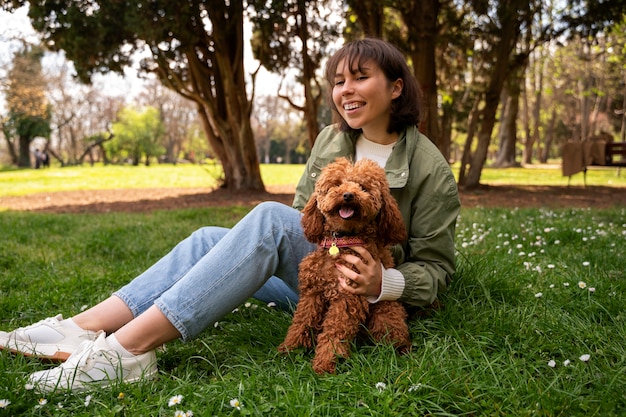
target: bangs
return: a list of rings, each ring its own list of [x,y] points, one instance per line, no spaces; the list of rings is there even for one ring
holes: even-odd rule
[[[326,68],[326,78],[329,84],[332,85],[337,74],[338,66],[341,61],[344,61],[344,65],[348,65],[348,71],[352,74],[359,72],[363,72],[364,65],[369,62],[377,63],[377,58],[380,58],[380,54],[371,47],[362,47],[361,43],[356,42],[344,48],[334,55],[329,61]]]

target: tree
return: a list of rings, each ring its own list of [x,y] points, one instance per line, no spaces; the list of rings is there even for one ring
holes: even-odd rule
[[[38,46],[24,44],[23,49],[14,56],[13,65],[8,74],[5,90],[8,112],[7,118],[3,123],[2,129],[13,161],[18,167],[30,167],[30,144],[37,137],[47,137],[50,133],[51,108],[46,98],[46,81],[42,74],[41,59],[43,55],[43,49]]]
[[[310,143],[312,146],[319,131],[318,114],[323,95],[323,91],[318,75],[322,59],[327,56],[332,43],[336,41],[339,35],[337,28],[340,24],[340,20],[333,18],[336,14],[332,8],[333,4],[330,0],[249,0],[249,4],[254,4],[256,11],[251,17],[254,28],[252,47],[254,55],[265,68],[284,77],[287,73],[295,72],[297,80],[303,87],[302,104],[298,104],[292,94],[282,94],[278,91],[280,97],[288,102],[292,107],[304,114]]]
[[[619,140],[625,143],[626,139],[626,15],[621,22],[612,29],[609,48],[610,56],[608,60],[610,68],[618,75],[619,85],[615,89],[615,96],[613,102],[613,112],[616,116],[618,126],[620,131]]]
[[[259,152],[265,163],[275,162],[290,163],[304,163],[306,154],[310,149],[310,143],[308,139],[308,130],[305,124],[298,115],[298,111],[294,109],[285,102],[274,96],[263,96],[256,107],[254,124]]]
[[[440,6],[439,0],[397,0],[397,7],[407,28],[405,46],[412,63],[415,76],[419,82],[423,93],[423,112],[420,116],[420,130],[426,134],[444,153],[445,158],[449,158],[449,144],[442,144],[440,135],[438,111],[438,98],[436,68],[436,55],[438,32],[438,17]]]
[[[46,72],[46,77],[48,81],[47,96],[54,108],[51,123],[51,135],[46,147],[51,156],[60,162],[61,166],[82,164],[87,156],[92,164],[97,160],[106,160],[106,155],[102,151],[101,145],[111,137],[110,125],[123,105],[123,98],[105,95],[106,88],[102,85],[94,84],[86,85],[78,82],[71,76],[72,70],[71,66],[61,55],[54,62],[47,65]]]
[[[480,123],[477,131],[478,141],[476,149],[471,157],[469,170],[465,176],[466,165],[464,160],[460,169],[459,180],[460,184],[468,188],[478,187],[480,181],[480,177],[486,160],[492,134],[496,121],[496,116],[500,101],[501,94],[510,70],[518,67],[526,60],[526,56],[513,54],[520,35],[522,24],[530,22],[532,12],[529,3],[523,0],[515,0],[507,2],[498,2],[495,10],[481,9],[476,9],[478,21],[484,18],[488,23],[484,27],[484,39],[477,39],[477,44],[484,48],[484,52],[489,56],[490,67],[486,75],[488,80],[484,94],[484,104],[480,112]],[[471,149],[471,140],[468,136],[465,152]]]
[[[349,24],[346,31],[349,37],[353,39],[364,35],[383,38],[388,40],[400,48],[409,58],[414,74],[420,85],[423,96],[422,114],[420,116],[420,130],[426,134],[439,148],[445,156],[449,157],[449,143],[444,142],[441,133],[439,121],[436,64],[436,53],[439,30],[438,16],[440,8],[440,0],[389,0],[383,1],[365,0],[347,0],[349,7],[348,16]]]
[[[173,2],[165,0],[137,0],[83,3],[70,0],[51,2],[44,0],[29,1],[29,16],[34,27],[42,36],[48,48],[56,51],[63,50],[74,64],[79,77],[87,82],[93,73],[115,71],[121,74],[125,66],[131,65],[134,53],[150,54],[141,63],[142,70],[155,74],[168,87],[194,102],[204,131],[213,150],[221,162],[224,172],[224,187],[230,189],[264,189],[250,123],[252,104],[247,92],[243,55],[243,33],[244,5],[243,0],[204,1],[192,0]],[[0,3],[7,10],[26,4],[24,0],[4,1]]]
[[[152,157],[157,157],[165,153],[165,149],[161,146],[161,142],[164,132],[164,128],[158,110],[153,107],[148,107],[140,111],[130,107],[126,107],[120,111],[117,122],[113,123],[113,129],[114,139],[104,146],[111,153],[110,156],[115,155],[120,159],[130,159],[133,165],[138,165],[142,157],[145,157],[145,165],[148,166]]]
[[[197,113],[195,107],[191,101],[185,99],[180,95],[166,88],[156,80],[154,80],[145,84],[145,88],[138,98],[140,106],[152,106],[157,109],[161,118],[164,128],[163,142],[162,145],[165,149],[163,162],[176,163],[179,157],[181,152],[189,153],[190,149],[185,149],[185,143],[189,137],[193,137],[192,130],[197,130]],[[208,149],[208,143],[199,149]],[[199,144],[193,144],[196,149]]]

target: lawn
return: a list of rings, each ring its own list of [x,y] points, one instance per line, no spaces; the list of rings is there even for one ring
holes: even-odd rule
[[[275,350],[287,331],[291,315],[255,301],[241,306],[190,343],[172,342],[159,355],[159,377],[155,380],[79,394],[59,393],[42,396],[23,387],[26,375],[49,365],[0,352],[0,398],[10,402],[0,415],[153,416],[174,416],[176,411],[192,411],[196,416],[229,415],[305,416],[460,416],[625,416],[626,354],[625,278],[626,207],[603,210],[490,209],[463,209],[457,228],[458,273],[442,300],[444,308],[427,318],[410,321],[414,350],[407,356],[397,356],[387,345],[357,346],[352,357],[340,364],[337,375],[317,376],[310,368],[310,352],[281,355]],[[0,329],[7,330],[59,313],[70,316],[99,301],[142,271],[197,227],[209,224],[231,226],[250,209],[246,206],[151,212],[147,214],[116,213],[96,214],[52,214],[0,211]],[[169,399],[181,394],[181,403],[170,407]]]
[[[165,164],[148,166],[107,166],[99,165],[44,169],[36,170],[28,169],[20,170],[0,169],[0,197],[25,195],[42,192],[108,189],[165,188],[210,188],[216,186],[222,173],[219,165],[194,165],[190,164],[172,165]],[[480,183],[494,185],[532,185],[565,186],[569,184],[576,186],[584,185],[583,173],[577,174],[570,179],[561,175],[560,167],[553,165],[539,165],[531,168],[514,168],[502,169],[484,168]],[[261,174],[266,185],[291,185],[297,182],[304,169],[304,165],[261,164]],[[600,186],[626,187],[626,172],[619,172],[616,168],[598,167],[590,167],[587,173],[587,186]],[[454,173],[458,175],[458,166],[453,166]]]
[[[93,166],[55,167],[50,169],[0,170],[0,197],[7,196],[17,196],[43,192],[109,189],[166,188],[211,188],[217,186],[218,181],[222,174],[221,166],[208,164],[200,165],[185,164],[179,165],[161,164],[163,165],[142,166],[115,165],[109,166],[97,165]],[[273,165],[261,165],[261,173],[266,184],[279,185],[295,184],[304,169],[304,165],[271,164]]]

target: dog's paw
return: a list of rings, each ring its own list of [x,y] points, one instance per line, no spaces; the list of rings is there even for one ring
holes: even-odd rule
[[[412,344],[409,339],[409,341],[405,341],[396,343],[394,347],[399,354],[403,355],[408,354],[410,353],[412,348]]]
[[[313,359],[312,364],[312,369],[319,375],[330,374],[334,374],[336,369],[336,365],[334,361],[324,361]]]
[[[288,353],[298,348],[300,346],[295,346],[284,344],[286,343],[281,343],[278,347],[278,351],[281,353]]]

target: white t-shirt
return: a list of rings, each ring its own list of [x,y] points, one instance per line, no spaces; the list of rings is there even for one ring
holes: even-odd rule
[[[401,297],[405,286],[405,279],[401,272],[393,268],[386,269],[382,265],[382,275],[381,292],[378,297],[369,297],[367,298],[370,303],[374,303],[385,300],[396,300]],[[358,161],[362,159],[370,159],[376,162],[384,168],[395,144],[382,145],[371,141],[360,135],[356,142],[355,153],[355,160]]]

